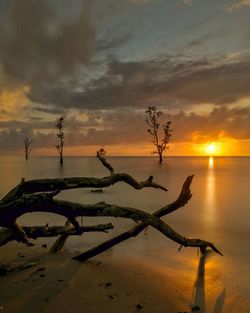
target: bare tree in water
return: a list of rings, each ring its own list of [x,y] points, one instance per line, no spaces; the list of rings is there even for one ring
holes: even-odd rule
[[[63,165],[63,157],[64,141],[64,134],[63,130],[64,124],[64,119],[65,118],[61,117],[57,119],[57,121],[56,125],[55,125],[58,130],[57,137],[58,137],[59,143],[56,147],[58,151],[60,159],[60,164]]]
[[[161,116],[164,113],[161,111],[157,111],[157,108],[154,106],[149,106],[147,110],[146,111],[146,117],[145,121],[149,127],[148,132],[152,135],[153,139],[152,141],[156,148],[156,150],[152,152],[159,155],[159,162],[162,163],[163,157],[163,153],[168,147],[169,149],[168,144],[172,135],[171,123],[173,123],[171,121],[167,121],[166,123],[162,125],[163,129],[163,137],[161,140],[159,137],[159,131],[160,125],[159,120]]]
[[[23,139],[24,145],[24,147],[25,157],[27,161],[32,150],[31,147],[32,142],[33,144],[33,140],[30,140],[26,135]]]

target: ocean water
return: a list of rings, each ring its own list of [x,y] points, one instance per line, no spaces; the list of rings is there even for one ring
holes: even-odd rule
[[[184,301],[192,303],[198,303],[206,313],[239,312],[245,313],[250,312],[250,223],[250,193],[249,189],[250,177],[250,157],[167,157],[161,166],[154,157],[109,157],[109,161],[117,172],[125,172],[130,174],[138,180],[144,180],[153,175],[155,181],[167,187],[169,192],[148,188],[138,191],[123,183],[119,183],[105,189],[103,193],[91,193],[89,189],[80,189],[62,192],[58,198],[85,203],[93,203],[104,201],[137,208],[152,212],[176,199],[181,189],[182,184],[188,175],[195,174],[191,188],[193,196],[186,206],[162,219],[183,235],[207,240],[212,242],[223,252],[224,258],[211,253],[204,264],[198,254],[197,249],[188,248],[178,251],[179,246],[155,230],[151,228],[137,237],[129,240],[104,253],[114,258],[134,258],[155,267],[164,275],[173,275],[183,281]],[[95,157],[66,157],[64,167],[60,168],[57,158],[49,157],[33,157],[27,161],[20,157],[0,156],[0,197],[4,196],[9,190],[19,183],[22,177],[26,179],[57,177],[81,176],[102,177],[110,174]],[[111,221],[116,228],[108,234],[89,234],[79,237],[69,238],[66,247],[74,251],[83,251],[135,225],[133,221],[114,218],[83,218],[83,224],[94,224]],[[19,222],[27,225],[64,224],[64,218],[51,214],[37,213],[24,215]],[[200,270],[203,265],[203,278]]]

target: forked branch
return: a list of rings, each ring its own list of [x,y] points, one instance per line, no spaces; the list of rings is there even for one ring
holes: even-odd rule
[[[0,246],[11,240],[15,239],[19,241],[28,242],[29,238],[34,238],[48,236],[56,236],[60,235],[62,240],[58,244],[62,247],[69,235],[80,235],[86,231],[106,231],[114,227],[110,224],[95,226],[91,228],[80,226],[76,218],[80,216],[87,216],[98,217],[103,216],[127,218],[140,223],[126,232],[109,240],[94,248],[74,258],[83,261],[94,256],[119,243],[129,238],[137,235],[147,226],[152,226],[168,238],[185,247],[198,247],[203,252],[209,247],[217,253],[222,254],[212,243],[204,240],[185,237],[180,234],[159,218],[171,213],[183,206],[190,200],[191,196],[190,186],[194,176],[189,176],[184,183],[179,196],[174,202],[163,207],[152,214],[133,208],[120,206],[103,202],[89,205],[60,200],[55,198],[58,193],[64,190],[79,188],[104,188],[119,182],[124,182],[136,189],[141,189],[147,187],[159,189],[167,191],[165,187],[154,182],[151,175],[147,180],[139,182],[129,175],[125,173],[115,173],[114,169],[106,160],[104,150],[98,150],[97,155],[102,164],[110,171],[110,176],[101,178],[83,177],[76,177],[52,179],[45,179],[25,181],[22,179],[21,183],[4,197],[0,203],[0,228]],[[22,227],[15,221],[24,214],[33,212],[43,212],[54,213],[65,217],[68,221],[65,227]],[[69,227],[70,223],[74,226]]]
[[[85,252],[74,257],[74,259],[81,261],[86,261],[86,260],[95,256],[126,240],[132,237],[136,236],[144,230],[148,226],[144,223],[140,223],[127,231],[120,234],[94,247],[86,251]],[[191,182],[192,184],[193,174],[192,176],[188,176],[183,185],[180,193],[177,199],[173,202],[163,207],[155,212],[153,213],[157,217],[162,217],[173,212],[174,211],[182,207],[190,200],[192,196],[190,188]]]

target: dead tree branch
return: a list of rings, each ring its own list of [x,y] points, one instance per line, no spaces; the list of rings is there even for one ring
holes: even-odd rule
[[[65,235],[69,236],[73,235],[77,235],[79,236],[86,232],[107,232],[112,229],[113,229],[113,225],[110,223],[106,224],[102,224],[90,226],[84,226],[80,227],[77,229],[72,227],[62,226],[54,226],[50,227],[42,226],[29,226],[31,227],[22,226],[22,228],[26,234],[28,238],[32,239],[36,239],[42,237],[55,237],[61,235]],[[6,244],[10,241],[16,240],[15,239],[15,235],[11,229],[9,228],[0,228],[0,246],[2,246]]]
[[[74,257],[74,259],[81,261],[85,261],[101,253],[122,242],[132,237],[136,236],[144,230],[148,226],[144,223],[140,223],[127,231],[116,236],[92,248],[81,254]],[[162,217],[173,212],[178,209],[182,207],[190,200],[192,196],[190,188],[191,183],[194,175],[187,177],[182,187],[182,189],[177,199],[173,202],[163,207],[155,212],[154,215],[157,217]]]
[[[110,174],[111,176],[115,174],[115,172],[113,168],[107,161],[105,155],[106,157],[106,152],[102,147],[101,149],[97,151],[97,158],[100,160],[104,167],[106,167],[110,172]]]
[[[141,189],[147,187],[159,189],[166,191],[166,188],[154,182],[152,175],[145,181],[139,182],[129,175],[125,173],[114,173],[113,169],[107,162],[100,152],[98,157],[104,166],[109,169],[111,175],[103,178],[79,177],[34,180],[26,181],[22,179],[21,183],[7,194],[0,202],[0,235],[0,246],[14,239],[25,243],[29,243],[29,238],[45,237],[50,236],[61,236],[59,241],[54,245],[55,250],[60,249],[64,244],[69,235],[79,235],[86,231],[106,231],[114,226],[110,224],[95,226],[91,228],[81,227],[76,218],[80,216],[98,217],[103,216],[127,218],[140,223],[128,231],[104,243],[99,246],[80,255],[76,259],[81,260],[85,260],[129,238],[137,235],[147,226],[151,226],[159,231],[166,237],[185,247],[199,247],[203,253],[208,247],[217,253],[222,254],[212,243],[204,240],[185,237],[180,234],[159,218],[174,211],[185,205],[191,197],[190,187],[193,176],[189,176],[184,183],[179,197],[172,203],[165,206],[153,214],[148,213],[138,209],[100,202],[95,204],[89,205],[56,199],[54,198],[63,190],[82,188],[101,188],[110,186],[118,182],[124,182],[136,189]],[[33,212],[41,212],[54,213],[63,216],[69,221],[65,227],[23,227],[17,224],[17,219],[24,214]],[[70,222],[74,227],[69,226]]]
[[[9,192],[2,200],[2,202],[8,202],[13,199],[18,198],[24,194],[32,194],[42,192],[53,192],[57,190],[61,191],[66,190],[81,188],[103,188],[108,187],[115,184],[119,182],[123,182],[138,190],[149,187],[150,188],[160,189],[166,191],[168,189],[158,184],[153,181],[153,176],[150,176],[147,180],[139,182],[129,175],[125,173],[117,173],[113,175],[101,178],[85,177],[73,177],[65,178],[47,179],[43,179],[24,181],[24,180],[16,187]]]
[[[147,225],[151,226],[159,231],[167,237],[185,247],[198,247],[202,249],[209,247],[218,253],[220,253],[214,246],[212,243],[198,239],[188,238],[179,234],[167,224],[162,221],[161,219],[156,216],[134,208],[120,206],[103,202],[92,205],[87,205],[60,200],[53,199],[54,194],[48,193],[38,193],[40,194],[26,195],[10,203],[2,205],[0,212],[1,221],[0,226],[11,226],[15,225],[13,229],[20,235],[19,240],[26,241],[25,238],[17,228],[15,224],[16,219],[25,213],[38,212],[42,212],[53,213],[64,216],[72,222],[79,216],[88,216],[90,217],[99,216],[119,217],[132,219],[137,222],[140,221]],[[11,207],[12,214],[9,213]],[[80,226],[76,225],[77,229]],[[24,229],[21,230],[25,233]]]

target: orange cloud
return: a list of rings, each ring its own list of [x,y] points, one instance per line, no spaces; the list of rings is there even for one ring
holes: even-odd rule
[[[29,91],[29,87],[27,85],[11,90],[11,89],[0,91],[0,121],[7,121],[19,118],[25,119],[24,112],[24,110],[28,105],[30,101],[28,100],[26,95]]]

